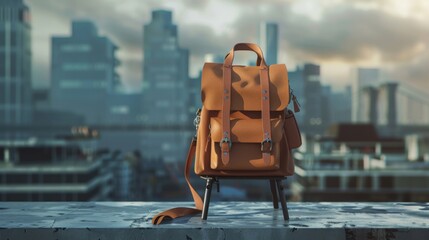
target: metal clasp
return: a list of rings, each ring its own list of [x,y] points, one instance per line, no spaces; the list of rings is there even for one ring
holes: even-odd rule
[[[232,143],[230,139],[226,137],[225,137],[222,139],[221,140],[219,144],[220,148],[222,148],[222,144],[224,143],[228,143],[229,149],[231,149],[232,145]]]
[[[200,123],[200,118],[201,108],[198,108],[196,112],[196,115],[194,119],[193,123],[196,129],[197,131]]]
[[[264,149],[264,145],[265,143],[269,143],[270,145],[269,150],[271,153],[272,149],[273,144],[272,146],[272,140],[269,138],[264,139],[261,143],[261,150],[263,153]]]

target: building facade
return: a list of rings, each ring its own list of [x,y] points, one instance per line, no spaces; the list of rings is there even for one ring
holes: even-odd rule
[[[360,97],[359,101],[360,111],[359,109],[360,114],[359,118],[361,122],[366,123],[372,123],[370,124],[376,125],[378,120],[378,94],[379,92],[377,87],[371,86],[365,86],[367,87],[362,87],[360,90]]]
[[[110,153],[100,154],[95,154],[96,144],[94,139],[88,138],[89,139],[71,140],[38,140],[14,141],[0,141],[0,201],[85,201],[112,200],[118,190],[114,181],[119,181],[113,178],[114,172],[118,170],[118,163]]]
[[[368,87],[375,86],[379,84],[380,78],[380,73],[379,69],[375,68],[357,68],[352,71],[352,122],[358,122],[362,123],[366,122],[366,118],[364,110],[362,107],[364,99],[361,96],[363,88]]]
[[[330,128],[330,135],[318,139],[310,137],[305,138],[306,144],[295,153],[295,165],[296,181],[292,184],[295,200],[310,201],[412,201],[423,202],[428,201],[429,195],[427,188],[429,181],[429,162],[422,159],[422,155],[416,150],[414,159],[410,159],[407,154],[411,149],[405,140],[398,138],[386,138],[380,137],[374,127],[369,124],[343,124]],[[418,141],[410,141],[420,145]]]
[[[261,23],[260,28],[260,45],[264,54],[265,59],[267,64],[270,65],[272,64],[276,64],[278,60],[277,58],[278,50],[278,25],[275,23]]]
[[[106,116],[107,107],[106,102],[108,95],[114,92],[120,81],[115,69],[119,62],[115,55],[117,47],[109,38],[98,35],[96,26],[92,22],[86,21],[74,21],[72,24],[72,32],[71,36],[52,38],[51,79],[51,97],[53,109],[58,110],[67,111],[84,116],[87,124],[103,124]]]
[[[31,102],[32,94],[31,71],[31,37],[30,14],[29,9],[22,0],[2,0],[0,3],[0,124],[11,125],[24,125],[32,123],[32,107]]]
[[[323,112],[322,103],[323,105],[322,96],[322,86],[320,80],[320,67],[319,65],[307,63],[303,67],[304,93],[305,103],[302,107],[306,109],[304,116],[303,122],[308,132],[312,133],[316,133],[320,131],[323,127],[324,122],[322,118],[322,110]]]
[[[161,158],[167,161],[174,161],[184,158],[190,133],[186,131],[186,127],[193,125],[189,113],[191,100],[189,94],[189,82],[188,67],[189,61],[188,50],[180,47],[178,41],[178,30],[176,25],[172,21],[172,12],[164,10],[157,10],[152,12],[152,19],[150,23],[144,26],[143,47],[144,54],[143,69],[142,112],[142,120],[143,124],[155,130],[149,130],[143,133],[142,142],[142,146],[143,154],[149,158]]]
[[[331,124],[340,123],[350,123],[351,121],[351,88],[350,86],[346,86],[345,88],[339,91],[332,91],[331,95],[329,99],[330,103],[329,102],[330,108],[330,120]]]

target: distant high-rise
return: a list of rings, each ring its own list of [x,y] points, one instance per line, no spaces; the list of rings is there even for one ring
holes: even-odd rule
[[[397,95],[394,99],[394,104],[390,103],[392,107],[396,105],[396,124],[403,125],[420,125],[427,126],[429,119],[429,91],[423,88],[417,88],[413,86],[402,81],[401,83],[397,82],[397,86],[389,89],[393,90],[391,93]],[[385,98],[380,101],[385,101],[389,99],[389,97]],[[387,120],[386,122],[381,121],[381,124],[387,124]],[[386,107],[389,103],[385,103]]]
[[[335,91],[331,93],[330,101],[330,105],[331,109],[330,112],[330,119],[331,123],[329,124],[344,123],[350,123],[351,121],[351,86],[346,86],[344,90],[340,91]]]
[[[323,126],[325,123],[323,111],[329,111],[329,101],[323,101],[323,92],[320,80],[320,66],[315,64],[308,63],[297,67],[295,71],[289,72],[289,76],[290,86],[293,93],[297,98],[302,108],[298,115],[296,114],[297,119],[304,132],[317,133],[322,130]]]
[[[29,9],[22,0],[1,0],[0,3],[0,124],[13,125],[28,124],[32,122],[32,108],[31,101],[32,95],[31,72],[31,37],[30,14]]]
[[[376,87],[370,86],[365,86],[367,87],[362,87],[360,91],[359,101],[360,111],[359,121],[363,123],[370,123],[374,125],[377,125],[378,113],[378,90]]]
[[[260,45],[265,56],[265,59],[268,65],[275,64],[277,63],[278,43],[278,25],[275,23],[261,23],[260,28]]]
[[[379,87],[379,101],[378,105],[379,111],[378,120],[378,124],[387,126],[392,129],[392,128],[396,127],[397,123],[397,93],[399,84],[396,82],[386,82]],[[422,106],[420,110],[423,110]]]
[[[299,102],[301,106],[306,106],[306,99],[304,96],[304,80],[303,69],[301,66],[297,66],[295,70],[293,71],[289,71],[288,74],[289,83],[291,90],[296,97],[297,97]],[[296,118],[298,123],[302,125],[303,125],[304,121],[304,116],[306,112],[306,110],[304,107],[300,110],[299,114],[296,114]]]
[[[322,88],[320,80],[320,67],[319,65],[307,63],[303,67],[304,87],[304,91],[305,105],[302,107],[306,109],[304,116],[304,124],[308,127],[309,131],[314,133],[319,131],[324,123],[322,116]]]
[[[362,108],[363,100],[361,96],[361,92],[364,87],[373,86],[377,85],[379,81],[380,77],[380,73],[379,69],[373,68],[355,68],[352,73],[352,122],[361,122],[365,121],[365,115]]]
[[[91,21],[72,21],[72,32],[71,36],[63,37],[52,37],[51,79],[52,101],[52,108],[59,110],[65,110],[77,114],[83,115],[89,124],[103,124],[105,119],[106,109],[107,95],[114,92],[119,82],[119,77],[115,70],[116,67],[119,63],[115,55],[117,47],[111,40],[106,37],[98,35],[96,26]]]
[[[192,122],[189,116],[189,110],[190,106],[188,65],[189,61],[188,50],[180,47],[178,41],[177,27],[172,21],[172,12],[164,10],[157,10],[152,12],[152,19],[150,23],[144,26],[143,47],[144,54],[143,69],[143,98],[142,107],[143,123],[148,126],[155,126],[160,129],[164,129],[172,126],[178,130],[153,131],[146,131],[143,138],[142,145],[143,154],[150,158],[162,158],[167,161],[173,161],[184,157],[186,147],[184,143],[187,136],[185,132],[178,129],[184,126],[189,126]]]

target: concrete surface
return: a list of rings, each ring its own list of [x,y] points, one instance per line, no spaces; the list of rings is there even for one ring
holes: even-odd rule
[[[283,221],[281,210],[273,210],[271,202],[211,202],[208,221],[203,221],[197,216],[174,220],[167,224],[153,226],[150,221],[153,215],[167,208],[182,206],[193,206],[188,202],[0,202],[0,240],[31,239],[55,240],[88,239],[100,240],[121,239],[182,239],[186,240],[209,239],[312,239],[429,239],[429,203],[289,203],[290,221]]]

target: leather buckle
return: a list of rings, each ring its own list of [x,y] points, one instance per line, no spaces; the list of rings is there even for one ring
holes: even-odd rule
[[[222,139],[221,140],[219,144],[219,145],[222,150],[222,144],[224,143],[228,143],[228,146],[230,150],[232,146],[232,143],[229,138],[225,137]]]
[[[272,150],[272,145],[273,147],[272,140],[269,138],[264,139],[261,143],[261,152],[264,152],[264,147],[265,143],[269,143],[270,144],[269,151],[270,153]]]

